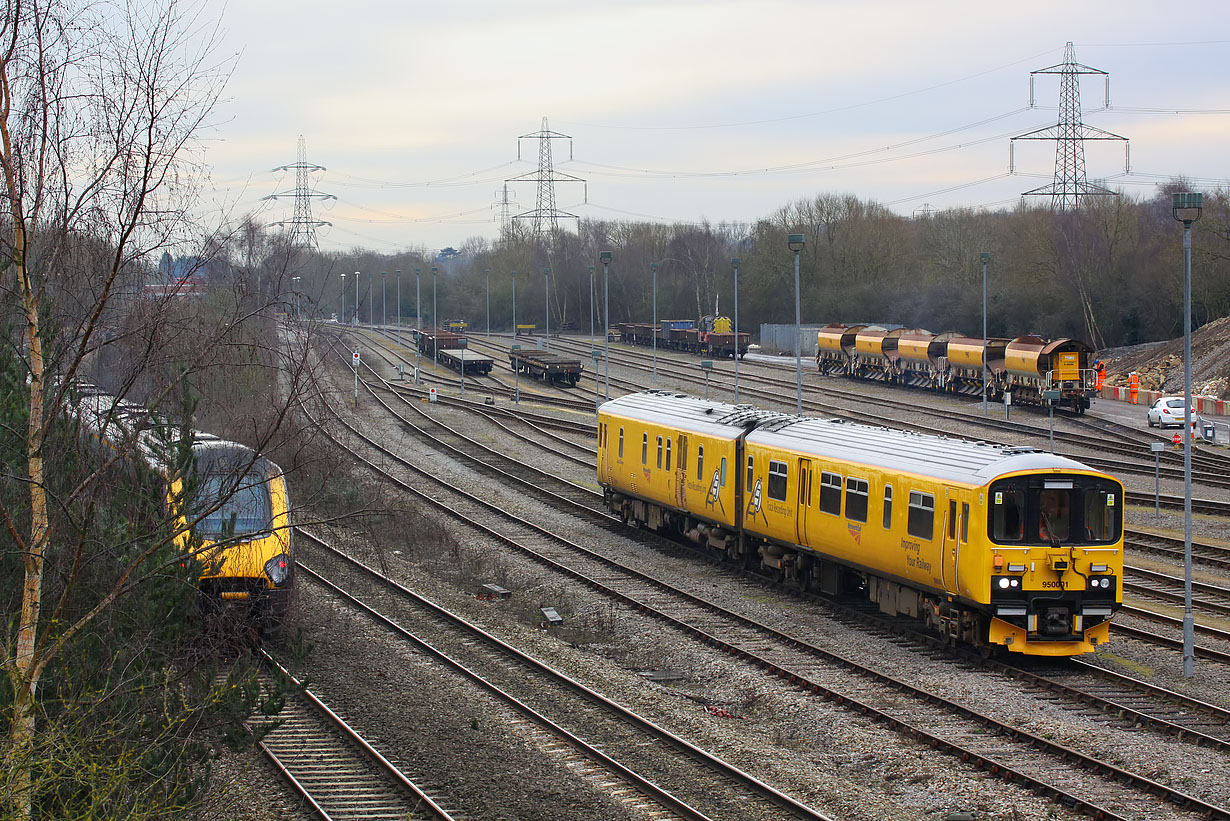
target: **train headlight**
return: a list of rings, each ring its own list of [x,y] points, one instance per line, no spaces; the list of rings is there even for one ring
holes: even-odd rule
[[[1101,588],[1105,589],[1110,587],[1110,578],[1103,577],[1099,583]]]
[[[275,586],[279,586],[283,584],[290,578],[291,570],[291,560],[289,556],[285,554],[280,554],[267,561],[264,566],[265,572]]]
[[[999,587],[1002,589],[1008,589],[1011,585],[1011,580],[1006,577],[1002,577],[998,580],[999,582]]]

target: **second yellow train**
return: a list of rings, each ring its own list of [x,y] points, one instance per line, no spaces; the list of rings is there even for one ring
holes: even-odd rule
[[[689,538],[732,561],[762,568],[795,585],[833,594],[861,590],[886,613],[913,616],[956,643],[1033,655],[1060,656],[1087,653],[1108,640],[1110,618],[1122,604],[1123,486],[1117,479],[1070,459],[1045,452],[893,430],[837,420],[809,418],[652,390],[609,400],[599,410],[597,473],[608,509],[628,522]]]

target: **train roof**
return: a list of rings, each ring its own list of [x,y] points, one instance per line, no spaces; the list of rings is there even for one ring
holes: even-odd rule
[[[691,432],[732,439],[739,437],[750,428],[767,421],[794,418],[782,413],[760,409],[748,404],[734,404],[708,400],[669,391],[648,391],[626,395],[606,402],[600,408],[604,412],[662,425],[678,427]]]
[[[762,409],[746,404],[735,405],[667,391],[646,391],[612,399],[601,406],[602,412],[716,437],[734,439],[746,434],[746,441],[797,453],[972,485],[984,485],[1003,475],[1024,471],[1091,471],[1088,466],[1069,458],[1028,447],[1015,447],[921,433],[909,432],[841,420],[804,417]]]
[[[845,462],[868,465],[887,470],[923,475],[941,480],[982,486],[1002,476],[1023,471],[1091,471],[1089,467],[1075,460],[1029,447],[1015,447],[867,425],[840,420],[791,417],[788,421],[772,423],[758,428],[747,436],[747,442],[779,448],[820,458],[832,458]]]

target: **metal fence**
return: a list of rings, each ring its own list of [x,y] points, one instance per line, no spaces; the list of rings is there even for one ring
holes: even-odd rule
[[[1222,418],[1214,418],[1198,415],[1195,419],[1196,423],[1196,436],[1213,445],[1225,446],[1230,445],[1230,422]]]

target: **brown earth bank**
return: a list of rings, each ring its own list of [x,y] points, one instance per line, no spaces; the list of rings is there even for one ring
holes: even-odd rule
[[[1167,393],[1182,394],[1184,387],[1183,350],[1185,340],[1181,337],[1172,340],[1104,350],[1097,355],[1107,366],[1107,385],[1126,385],[1130,373],[1134,371],[1140,375],[1140,388],[1144,390],[1159,390]],[[1222,399],[1230,399],[1230,316],[1207,323],[1192,333],[1192,384],[1194,395],[1213,396]]]

